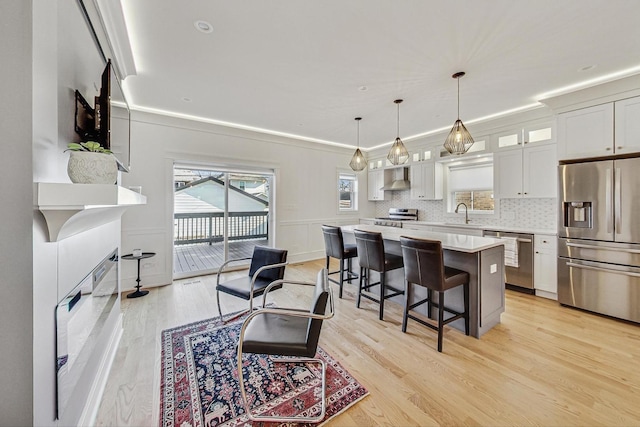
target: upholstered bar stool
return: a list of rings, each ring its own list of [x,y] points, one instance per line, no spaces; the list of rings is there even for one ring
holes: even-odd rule
[[[341,229],[338,227],[326,225],[322,225],[322,229],[324,238],[326,254],[326,267],[329,271],[330,258],[334,258],[339,260],[339,270],[327,273],[330,275],[339,274],[339,280],[329,278],[330,281],[339,285],[339,298],[342,298],[343,290],[343,284],[344,280],[350,283],[352,279],[358,278],[357,275],[351,272],[352,264],[352,259],[357,256],[357,250],[356,245],[350,244],[345,245]]]
[[[379,303],[379,319],[383,321],[384,309],[384,300],[398,295],[402,295],[404,291],[390,285],[386,283],[386,272],[403,267],[403,260],[401,256],[385,253],[383,240],[381,233],[354,230],[355,239],[358,252],[360,267],[360,274],[359,287],[356,306],[359,308],[362,296],[375,302]],[[363,292],[376,285],[380,285],[379,299],[372,296]],[[380,276],[380,282],[370,283],[370,270],[378,272]],[[386,292],[391,289],[391,293]]]
[[[443,331],[444,325],[464,317],[465,325],[465,334],[469,336],[469,276],[467,272],[450,267],[444,265],[443,249],[440,241],[425,240],[400,236],[400,242],[403,256],[405,277],[406,281],[404,309],[402,331],[406,332],[408,319],[410,318],[426,326],[438,331],[438,351],[442,353]],[[462,285],[464,289],[464,312],[460,313],[444,306],[445,291]],[[438,307],[438,322],[436,326],[410,314],[410,310],[427,303],[427,317],[431,317],[432,306]],[[427,298],[409,305],[413,284],[428,288]],[[438,303],[433,302],[433,291],[438,292]],[[454,315],[445,320],[444,315],[445,311]]]

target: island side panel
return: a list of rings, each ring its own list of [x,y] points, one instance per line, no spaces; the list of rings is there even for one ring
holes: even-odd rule
[[[479,337],[496,325],[500,323],[500,316],[505,310],[505,296],[504,245],[481,251],[480,266],[480,273],[482,285],[480,289],[480,303],[481,311],[479,314]]]
[[[482,310],[480,306],[481,302],[480,295],[481,280],[480,267],[480,262],[481,252],[471,253],[460,252],[449,250],[444,250],[444,261],[445,265],[465,271],[469,274],[469,307],[470,329],[470,335],[476,338],[480,338],[480,314]],[[464,292],[463,287],[459,287],[449,290],[445,294],[445,306],[459,312],[464,311]],[[453,322],[448,325],[464,332],[464,318]],[[437,313],[435,311],[431,314],[434,318]],[[445,313],[445,318],[452,316]]]

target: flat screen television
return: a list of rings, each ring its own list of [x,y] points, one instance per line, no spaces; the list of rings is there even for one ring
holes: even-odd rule
[[[110,58],[107,62],[101,77],[101,87],[99,93],[95,98],[93,108],[79,91],[75,91],[76,102],[75,121],[75,131],[79,136],[81,142],[96,141],[103,147],[112,151],[117,160],[119,169],[128,173],[130,165],[130,112],[120,82],[115,74]]]

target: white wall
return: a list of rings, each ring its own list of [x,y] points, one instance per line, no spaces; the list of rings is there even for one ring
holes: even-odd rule
[[[33,348],[32,344],[33,318],[33,295],[31,230],[32,218],[31,150],[32,68],[31,62],[32,44],[31,24],[32,8],[31,1],[1,1],[0,6],[0,56],[2,63],[0,71],[0,166],[3,176],[0,185],[3,206],[0,210],[0,286],[3,296],[0,302],[0,386],[3,392],[0,401],[0,425],[29,425],[33,423]]]
[[[131,140],[132,161],[131,172],[123,175],[123,186],[141,186],[143,194],[147,196],[147,206],[129,210],[123,217],[123,252],[137,248],[158,253],[142,266],[143,283],[147,286],[167,284],[172,282],[173,192],[173,163],[227,167],[270,169],[275,170],[275,201],[275,245],[289,250],[289,261],[316,259],[324,256],[324,245],[320,228],[321,223],[355,223],[359,216],[371,216],[374,206],[366,200],[366,173],[360,174],[362,181],[359,202],[361,213],[339,214],[337,206],[337,167],[342,166],[347,169],[353,150],[327,146],[204,123],[138,112],[132,112]],[[135,278],[135,266],[123,265],[123,280],[127,282]]]
[[[84,402],[91,397],[96,397],[92,372],[85,375],[74,398],[75,402],[61,421],[55,421],[55,323],[54,311],[59,297],[72,282],[95,266],[95,259],[107,255],[103,246],[112,248],[120,244],[120,222],[112,222],[84,236],[78,234],[61,244],[49,242],[44,218],[34,206],[34,182],[70,182],[66,174],[66,145],[73,137],[74,89],[86,90],[87,97],[94,95],[94,82],[98,82],[104,65],[97,55],[96,47],[87,30],[76,0],[19,1],[1,0],[0,5],[0,92],[2,96],[0,103],[0,160],[4,177],[1,184],[3,205],[0,215],[0,256],[3,296],[0,308],[0,392],[0,425],[72,425],[88,420]],[[102,350],[111,345],[118,328],[119,304],[105,334],[99,341],[98,347]],[[106,360],[97,358],[87,370],[95,372]]]

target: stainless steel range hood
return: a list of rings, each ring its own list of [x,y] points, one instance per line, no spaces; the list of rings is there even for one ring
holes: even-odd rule
[[[411,185],[409,179],[409,167],[401,167],[393,170],[394,178],[392,182],[388,184],[381,188],[381,190],[389,191],[406,190],[410,189]]]

